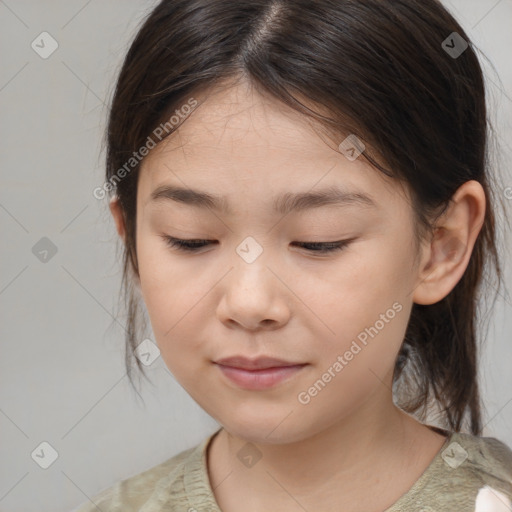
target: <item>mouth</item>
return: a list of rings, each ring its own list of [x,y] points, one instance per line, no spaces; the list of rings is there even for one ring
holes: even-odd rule
[[[226,365],[225,364],[215,363],[222,373],[230,382],[243,389],[250,390],[262,390],[271,388],[290,379],[302,370],[307,364],[287,364],[283,366],[276,366],[250,369]],[[270,364],[267,361],[266,365]]]
[[[306,363],[286,361],[285,360],[267,356],[263,356],[253,359],[242,356],[233,356],[213,361],[217,364],[228,367],[249,371],[291,367],[304,365]]]

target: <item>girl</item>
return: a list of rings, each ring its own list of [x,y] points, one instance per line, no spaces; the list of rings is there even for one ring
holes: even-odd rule
[[[497,439],[484,437],[477,373],[476,311],[484,266],[489,259],[501,277],[495,238],[495,209],[488,164],[485,92],[481,67],[466,33],[437,0],[249,0],[162,0],[146,19],[129,50],[118,79],[108,125],[106,184],[96,192],[111,194],[110,208],[125,249],[123,281],[130,318],[127,340],[127,370],[140,343],[140,297],[144,302],[162,359],[183,387],[222,427],[198,445],[103,491],[79,510],[85,511],[321,511],[362,512],[512,510],[512,451]]]

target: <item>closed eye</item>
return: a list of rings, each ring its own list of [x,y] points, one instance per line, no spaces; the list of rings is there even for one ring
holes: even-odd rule
[[[353,240],[341,240],[343,241],[329,242],[292,242],[295,244],[311,252],[319,254],[324,254],[342,250]],[[209,245],[212,240],[192,239],[187,240],[179,239],[166,235],[162,235],[167,245],[180,251],[187,252],[196,252],[200,249]]]

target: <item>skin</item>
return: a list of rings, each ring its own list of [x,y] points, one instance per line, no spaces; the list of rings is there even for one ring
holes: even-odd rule
[[[391,389],[393,366],[406,329],[413,303],[432,304],[444,298],[462,277],[484,219],[485,199],[482,187],[475,181],[465,183],[454,195],[451,207],[439,221],[433,240],[425,241],[417,254],[413,243],[413,216],[407,192],[359,158],[352,162],[337,150],[337,144],[328,144],[303,117],[242,84],[213,92],[174,134],[155,148],[143,162],[138,184],[136,238],[140,288],[161,355],[173,375],[199,405],[224,427],[208,447],[208,473],[215,497],[223,512],[246,510],[378,512],[390,506],[414,484],[446,440],[393,405]],[[250,357],[266,355],[309,364],[291,378],[268,390],[243,390],[225,378],[213,361],[238,353]],[[281,216],[271,211],[272,198],[286,192],[308,191],[332,184],[345,186],[369,193],[379,206],[375,209],[353,205],[318,208]],[[309,389],[365,329],[376,322],[396,302],[403,307],[353,359],[306,405],[298,402],[298,394]],[[234,213],[229,215],[171,201],[150,202],[150,193],[161,184],[174,184],[226,196]],[[299,241],[331,242],[354,238],[345,249],[320,257],[292,243]],[[217,241],[193,254],[167,246],[161,235]],[[249,265],[235,250],[250,235],[262,246],[263,253]],[[252,468],[241,463],[236,453],[250,441],[262,455]],[[110,204],[119,235],[124,238],[123,214],[115,197]]]

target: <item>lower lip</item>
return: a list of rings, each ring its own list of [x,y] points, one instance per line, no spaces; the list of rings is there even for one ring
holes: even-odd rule
[[[216,364],[226,377],[240,387],[249,390],[261,390],[270,388],[288,379],[307,365],[300,365],[283,367],[279,367],[257,370],[247,370]]]

